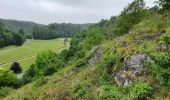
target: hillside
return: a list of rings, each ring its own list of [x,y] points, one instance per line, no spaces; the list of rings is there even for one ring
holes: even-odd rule
[[[170,9],[168,9],[169,3],[165,2],[168,6],[164,7],[164,2],[160,7],[156,6],[152,8],[146,8],[143,0],[135,0],[123,9],[120,15],[107,20],[103,20],[95,25],[91,25],[88,29],[77,33],[72,37],[69,49],[64,50],[59,54],[49,51],[43,52],[38,54],[34,64],[27,70],[22,78],[17,79],[14,74],[9,71],[1,70],[0,71],[4,77],[0,77],[0,84],[3,86],[0,90],[0,96],[4,100],[169,100],[170,98],[170,21],[168,20],[170,17],[169,13]],[[1,82],[4,79],[6,83]],[[160,11],[166,11],[161,13]]]
[[[21,29],[25,31],[24,32],[29,35],[32,34],[33,28],[35,26],[47,26],[47,25],[35,23],[36,22],[24,21],[15,20],[7,19],[2,19],[2,21],[5,27],[5,29],[7,29],[11,31],[17,31]],[[58,31],[60,31],[64,32],[64,29],[68,30],[67,29],[71,31],[75,28],[79,29],[77,30],[82,30],[86,29],[91,25],[93,24],[79,24],[63,23],[51,23],[51,25],[53,24],[58,26],[61,28],[58,28]]]
[[[36,25],[42,25],[37,23],[26,21],[22,21],[14,20],[6,19],[2,19],[2,23],[3,22],[6,29],[14,31],[19,31],[17,30],[23,29],[27,34],[31,34],[32,32],[33,27]]]
[[[141,39],[139,44],[134,36],[146,37],[144,36],[150,37],[150,33],[146,34],[138,34],[132,33],[130,34],[119,37],[112,41],[104,41],[101,45],[94,48],[92,50],[94,54],[93,54],[92,58],[87,61],[87,64],[79,66],[73,64],[69,64],[73,61],[69,62],[67,66],[51,76],[44,77],[29,84],[28,84],[16,91],[3,100],[8,100],[12,99],[14,100],[27,98],[28,100],[37,99],[42,99],[49,100],[60,99],[58,100],[65,99],[67,100],[72,99],[90,99],[94,100],[102,98],[108,99],[111,98],[118,98],[123,100],[132,99],[138,88],[141,89],[141,92],[145,91],[151,93],[148,99],[154,99],[159,100],[163,98],[169,98],[168,88],[163,88],[165,87],[158,83],[158,79],[154,75],[161,72],[157,72],[153,65],[151,68],[151,65],[145,66],[148,69],[140,69],[139,75],[134,74],[135,71],[129,68],[124,74],[128,76],[122,78],[121,82],[120,87],[117,87],[119,82],[115,80],[116,77],[121,77],[121,75],[119,76],[119,72],[122,71],[122,67],[126,66],[125,61],[121,61],[121,52],[126,51],[126,61],[127,61],[131,58],[136,65],[130,65],[133,67],[137,65],[143,67],[144,65],[141,66],[138,62],[142,57],[146,55],[151,57],[155,57],[159,55],[165,55],[169,52],[160,52],[156,49],[159,43],[158,40],[165,34],[159,35],[161,34],[151,34],[155,36],[152,41],[148,41],[149,38]],[[100,55],[97,53],[101,53],[100,58],[96,61],[94,61],[96,55]],[[128,80],[128,82],[126,83],[122,82],[124,80],[122,79]],[[153,62],[148,60],[148,63],[154,64]],[[128,45],[124,46],[125,40]],[[90,63],[91,59],[95,63]],[[134,84],[129,83],[130,81]],[[98,50],[95,52],[94,50]],[[145,73],[141,72],[144,71]]]

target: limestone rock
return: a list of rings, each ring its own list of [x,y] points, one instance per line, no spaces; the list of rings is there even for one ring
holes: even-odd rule
[[[102,55],[104,51],[105,50],[101,47],[97,47],[99,48],[95,47],[93,49],[92,47],[91,53],[92,51],[93,55],[91,59],[89,59],[87,63],[89,67],[93,67],[101,58]]]
[[[160,43],[157,49],[157,50],[161,52],[165,52],[167,49],[168,51],[168,49],[165,43]]]
[[[139,75],[146,71],[144,67],[144,63],[145,61],[151,59],[145,54],[136,54],[132,56],[124,61],[124,65],[115,75],[115,80],[117,84],[117,85],[122,86],[128,85],[132,83],[133,81],[134,80],[135,80],[141,76]]]

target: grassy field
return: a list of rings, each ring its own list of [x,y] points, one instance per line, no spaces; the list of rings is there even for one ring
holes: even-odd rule
[[[24,70],[25,70],[32,64],[33,64],[36,58],[37,57],[33,55],[35,55],[40,52],[47,50],[52,50],[63,47],[64,45],[63,46],[64,42],[63,44],[64,39],[62,38],[58,39],[50,40],[27,40],[27,42],[22,46],[21,47],[11,46],[4,48],[0,49],[0,62],[0,66],[6,68],[10,68],[8,67],[12,64],[9,62],[14,61],[19,58],[22,58],[18,62],[20,63]],[[28,57],[29,56],[33,56],[29,58],[28,59],[22,60],[23,57],[24,58]],[[8,63],[8,64],[1,66],[1,64],[3,64],[4,63]],[[62,49],[58,50],[55,52],[60,52]]]

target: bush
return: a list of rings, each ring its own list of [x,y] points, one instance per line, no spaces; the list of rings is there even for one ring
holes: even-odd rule
[[[74,93],[78,93],[79,96],[82,96],[86,94],[86,90],[82,85],[78,84],[77,83],[74,87]]]
[[[158,65],[154,62],[156,61],[151,60],[147,62],[146,61],[146,65],[151,73],[153,74],[160,83],[162,85],[167,87],[168,89],[170,86],[170,69],[168,68],[162,68]]]
[[[86,36],[85,41],[83,47],[86,49],[90,49],[95,46],[101,43],[104,38],[104,33],[102,29],[101,28],[97,28],[93,27],[88,29],[86,34],[88,35]]]
[[[0,87],[10,86],[8,87],[12,86],[13,87],[18,87],[19,85],[20,84],[18,79],[14,73],[10,71],[6,70],[0,70]]]
[[[55,53],[49,51],[45,51],[37,55],[36,64],[31,66],[27,72],[26,73],[23,79],[23,81],[27,82],[26,83],[31,81],[33,77],[38,78],[42,76],[52,75],[53,73],[57,72],[60,68],[64,67],[66,63],[65,63],[68,58],[67,57],[68,51],[64,50],[63,52],[59,54],[55,54]]]
[[[33,77],[35,77],[36,74],[35,65],[31,65],[28,70],[27,70],[23,76],[22,81],[22,83],[23,85],[28,83],[31,82]]]
[[[4,97],[10,94],[10,92],[14,90],[13,88],[7,87],[1,87],[0,90],[0,97]]]
[[[150,95],[152,91],[152,87],[149,87],[151,86],[147,83],[143,82],[136,82],[138,83],[134,84],[131,90],[131,93],[134,99],[139,100],[145,99],[146,97]]]
[[[164,22],[162,22],[158,19],[146,19],[148,20],[144,20],[140,22],[140,23],[134,26],[133,25],[133,29],[131,31],[135,33],[141,33],[139,34],[148,33],[152,33],[156,32],[160,30],[159,25],[160,25]]]
[[[170,65],[170,55],[167,53],[161,52],[157,53],[159,52],[153,52],[150,54],[152,59],[156,62],[156,64],[163,68],[165,68],[170,67],[167,65]]]
[[[12,71],[16,74],[18,74],[22,72],[22,69],[19,63],[17,62],[15,62],[11,65],[10,70]]]
[[[163,40],[164,40],[166,44],[170,44],[170,28],[166,29],[169,31],[164,35],[163,36]]]
[[[66,49],[65,50],[61,50],[63,51],[59,54],[61,59],[64,61],[68,61],[71,55],[69,51]]]
[[[128,33],[131,28],[136,24],[137,24],[144,19],[147,15],[147,10],[145,10],[145,5],[144,0],[134,0],[133,2],[128,5],[129,6],[125,8],[121,13],[116,22],[115,29],[114,31],[117,33],[122,34]]]
[[[104,100],[125,100],[122,98],[124,98],[122,93],[117,87],[110,85],[105,85],[107,86],[103,86],[102,89],[100,96],[101,99]]]
[[[100,61],[96,69],[96,71],[97,75],[100,75],[96,77],[99,77],[100,79],[99,78],[100,82],[99,80],[100,84],[111,84],[113,82],[112,73],[112,67],[114,64],[114,58],[110,55],[106,55],[106,57],[103,57],[105,58],[101,60],[101,63]]]
[[[10,93],[13,89],[14,88],[4,87],[0,87],[0,97],[4,97],[10,94]]]
[[[45,71],[48,71],[48,67],[50,63],[54,63],[55,60],[54,59],[56,55],[54,53],[47,51],[45,51],[43,52],[42,53],[37,55],[37,57],[35,67],[35,73],[36,75],[34,76],[38,77],[43,76],[47,73],[49,73]]]
[[[37,80],[36,81],[34,84],[35,87],[40,87],[48,82],[47,79],[43,78],[41,78]]]

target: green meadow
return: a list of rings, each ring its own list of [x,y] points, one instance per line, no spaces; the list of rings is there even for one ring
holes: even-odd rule
[[[19,47],[15,46],[11,46],[0,49],[0,66],[4,68],[9,68],[11,66],[12,62],[16,60],[16,62],[17,60],[25,71],[31,64],[33,64],[36,58],[36,54],[37,54],[43,51],[49,50],[51,51],[57,49],[56,53],[60,52],[63,49],[58,49],[59,48],[64,47],[64,38],[58,38],[60,39],[46,40],[27,40],[24,45]],[[1,64],[6,64],[4,65]],[[19,59],[21,60],[18,60]]]

